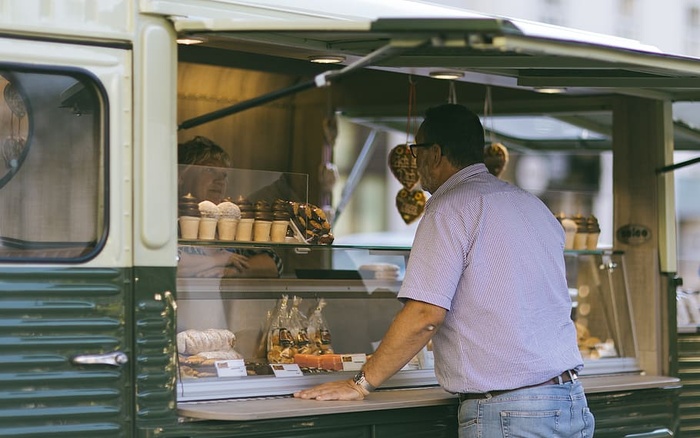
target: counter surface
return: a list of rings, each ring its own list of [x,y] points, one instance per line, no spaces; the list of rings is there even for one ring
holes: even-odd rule
[[[420,389],[390,390],[378,391],[363,401],[322,401],[294,399],[290,396],[275,398],[243,399],[230,399],[217,401],[178,403],[179,415],[198,419],[243,421],[333,414],[420,407],[453,404],[457,404],[457,397],[439,388],[424,388]],[[680,386],[680,379],[664,376],[619,375],[615,376],[583,376],[581,380],[587,394]]]

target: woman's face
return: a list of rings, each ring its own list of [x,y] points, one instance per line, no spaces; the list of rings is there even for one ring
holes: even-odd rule
[[[183,172],[182,181],[181,193],[184,194],[190,193],[200,201],[207,200],[217,204],[221,202],[225,195],[227,187],[227,173],[226,169],[219,167],[212,167],[218,164],[205,163],[207,164],[189,167]]]

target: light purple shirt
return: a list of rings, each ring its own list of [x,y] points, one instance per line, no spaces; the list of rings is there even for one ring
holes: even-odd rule
[[[415,237],[399,298],[418,300],[448,309],[444,323],[433,338],[436,377],[443,388],[454,393],[512,389],[544,382],[570,369],[582,369],[583,362],[577,346],[576,330],[571,318],[571,304],[565,274],[563,229],[552,213],[537,197],[490,174],[482,163],[461,170],[439,187],[428,201]]]

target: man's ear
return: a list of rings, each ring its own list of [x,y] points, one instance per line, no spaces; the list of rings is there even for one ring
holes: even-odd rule
[[[437,143],[430,147],[430,156],[435,166],[439,166],[443,161],[445,157],[442,153],[441,147],[440,147]]]

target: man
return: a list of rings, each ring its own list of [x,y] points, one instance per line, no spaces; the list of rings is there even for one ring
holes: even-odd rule
[[[411,148],[416,158],[422,187],[432,194],[417,230],[399,297],[405,303],[375,353],[354,379],[328,383],[294,394],[297,398],[324,400],[360,400],[401,368],[432,338],[434,347],[436,376],[442,388],[460,397],[459,425],[461,437],[503,437],[506,429],[509,436],[548,437],[593,436],[594,423],[582,387],[576,376],[584,365],[577,346],[575,326],[570,317],[571,305],[565,275],[563,230],[554,216],[538,198],[491,175],[483,162],[484,141],[482,125],[476,115],[461,105],[447,104],[428,110]]]

